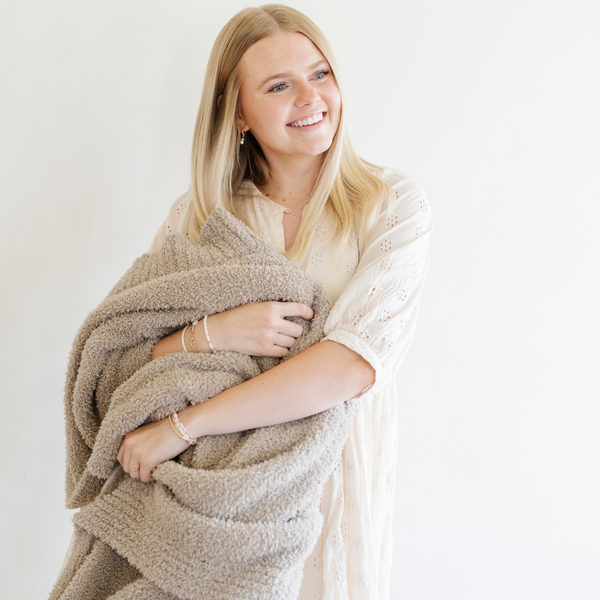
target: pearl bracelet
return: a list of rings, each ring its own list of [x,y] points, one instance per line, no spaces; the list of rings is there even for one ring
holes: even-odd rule
[[[185,342],[185,332],[189,325],[185,325],[187,326],[182,330],[182,335],[181,337],[183,349],[187,354],[188,352]]]
[[[203,319],[205,335],[209,346],[212,352],[212,353],[216,354],[217,352],[213,346],[210,338],[208,332],[207,323],[208,315],[205,315],[204,319]]]

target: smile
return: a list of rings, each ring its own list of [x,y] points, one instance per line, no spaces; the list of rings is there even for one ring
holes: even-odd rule
[[[288,127],[303,128],[309,128],[321,122],[324,118],[327,113],[325,112],[319,112],[311,116],[300,119],[291,123],[287,125]]]

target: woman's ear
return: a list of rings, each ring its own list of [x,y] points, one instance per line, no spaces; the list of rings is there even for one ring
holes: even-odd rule
[[[217,97],[217,107],[219,110],[220,106],[221,100],[223,96],[222,94]]]

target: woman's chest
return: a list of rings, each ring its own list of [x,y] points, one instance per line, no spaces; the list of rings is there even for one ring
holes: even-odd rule
[[[353,276],[357,268],[359,258],[357,244],[349,244],[339,250],[333,242],[327,243],[318,237],[312,241],[303,257],[297,264],[301,268],[322,284],[330,300],[336,302]],[[317,230],[314,236],[324,236]]]
[[[358,264],[358,247],[355,238],[339,250],[335,241],[326,241],[327,226],[323,223],[313,231],[309,244],[301,259],[296,262],[297,266],[311,275],[322,284],[332,302],[336,301],[354,274]],[[301,215],[284,209],[278,205],[272,205],[261,199],[256,199],[245,206],[245,217],[255,232],[267,241],[271,243],[278,252],[282,254],[292,245],[301,223]]]
[[[285,250],[289,251],[293,245],[297,234],[300,228],[302,221],[302,212],[300,211],[290,210],[290,212],[284,212],[282,218],[282,224]]]

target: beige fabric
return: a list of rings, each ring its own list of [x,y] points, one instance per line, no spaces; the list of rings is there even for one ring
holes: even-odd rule
[[[284,361],[320,341],[331,304],[319,284],[276,252],[224,209],[215,209],[202,230],[199,242],[194,244],[181,235],[169,235],[158,252],[140,256],[85,322],[77,334],[70,357],[65,394],[67,446],[67,507],[80,509],[73,519],[76,528],[68,559],[52,592],[51,599],[110,598],[239,600],[296,598],[301,584],[303,565],[321,530],[323,519],[318,507],[322,492],[351,429],[356,403],[350,399],[314,416],[278,425],[224,435],[203,437],[175,459],[164,462],[152,472],[157,482],[150,484],[128,477],[114,458],[125,434],[145,423],[165,418],[174,411],[203,401],[278,364],[280,359],[251,356],[225,351],[214,354],[174,353],[151,362],[150,355],[154,342],[192,320],[253,301],[281,300],[307,303],[315,313],[310,321],[294,318],[305,329]]]
[[[367,239],[361,241],[361,253],[355,240],[336,257],[334,244],[323,244],[324,226],[316,230],[309,248],[297,265],[321,282],[335,305],[325,325],[325,338],[341,343],[363,356],[376,370],[375,385],[361,396],[351,434],[346,443],[341,457],[326,485],[321,505],[324,522],[321,536],[305,563],[303,585],[298,600],[388,600],[390,575],[392,564],[392,528],[397,448],[397,395],[394,376],[406,354],[415,330],[421,292],[428,269],[428,239],[433,227],[429,202],[421,186],[410,177],[391,169],[386,169],[384,175],[395,191],[395,203],[391,211],[382,211],[377,224]],[[237,205],[254,229],[280,253],[284,252],[283,207],[263,196],[253,184],[246,182],[251,198],[240,200]],[[188,233],[192,207],[186,192],[175,201],[152,243],[151,249],[156,252],[169,232]]]

